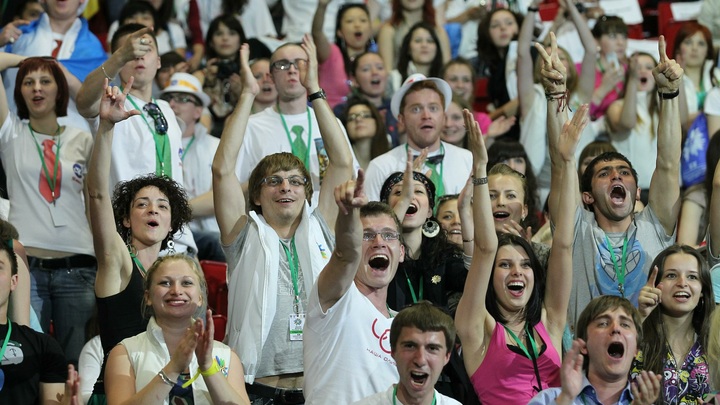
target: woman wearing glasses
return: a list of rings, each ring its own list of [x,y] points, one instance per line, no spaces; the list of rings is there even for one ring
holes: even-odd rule
[[[311,207],[313,188],[309,172],[302,160],[291,153],[274,153],[263,158],[253,169],[248,181],[248,209],[242,187],[235,173],[253,102],[260,89],[248,64],[248,45],[241,47],[241,72],[243,88],[239,102],[227,121],[213,164],[213,182],[215,211],[227,259],[229,289],[236,292],[230,297],[227,343],[240,354],[248,381],[254,381],[249,390],[251,399],[281,396],[288,398],[302,398],[303,372],[302,326],[309,292],[319,273],[331,257],[334,245],[330,224],[334,224],[338,209],[334,199],[334,188],[352,176],[353,166],[351,152],[341,128],[318,85],[316,52],[310,36],[306,35],[302,45],[286,45],[277,51],[294,58],[295,63],[282,58],[273,64],[280,70],[294,65],[292,78],[298,78],[309,94],[329,161],[317,207]],[[307,58],[307,63],[297,63],[301,54]]]
[[[89,226],[85,213],[84,192],[86,166],[90,156],[93,142],[90,134],[76,128],[61,126],[58,122],[58,117],[66,116],[70,92],[63,71],[57,61],[49,58],[29,58],[0,52],[0,70],[20,65],[16,78],[14,97],[18,110],[17,114],[10,112],[4,87],[0,93],[0,157],[6,173],[10,206],[9,221],[16,226],[27,251],[30,266],[32,307],[38,316],[43,330],[49,332],[51,319],[54,325],[55,336],[65,352],[68,361],[76,363],[85,340],[84,329],[93,312],[96,263]]]
[[[168,248],[172,251],[172,235],[183,228],[191,218],[191,210],[185,193],[180,184],[165,176],[150,174],[117,184],[111,200],[108,192],[111,188],[110,179],[114,125],[141,113],[137,110],[126,110],[125,102],[134,80],[131,76],[123,93],[116,87],[108,86],[107,79],[99,108],[100,123],[88,175],[89,208],[95,252],[99,259],[95,291],[97,299],[99,330],[105,356],[122,340],[143,332],[147,324],[139,309],[143,298],[143,284],[146,272],[159,256],[160,251]],[[94,389],[90,404],[105,404],[104,365]]]
[[[376,107],[369,101],[364,98],[358,97],[352,97],[348,102],[345,112],[342,116],[344,125],[346,129],[355,155],[361,167],[366,169],[370,161],[376,157],[390,151],[390,146],[389,139],[384,126],[382,118]]]

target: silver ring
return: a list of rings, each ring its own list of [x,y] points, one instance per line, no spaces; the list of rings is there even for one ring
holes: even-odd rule
[[[147,40],[144,38],[143,38],[140,40],[140,44],[145,45],[147,44]]]
[[[9,39],[9,41],[12,45],[13,43],[14,45],[15,39],[12,35]]]

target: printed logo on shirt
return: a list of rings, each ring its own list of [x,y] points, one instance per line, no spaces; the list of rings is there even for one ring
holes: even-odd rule
[[[72,180],[80,184],[82,184],[85,170],[84,166],[80,163],[77,162],[73,164],[73,176]]]
[[[371,348],[366,349],[369,353],[378,358],[394,366],[396,364],[394,360],[391,356],[391,348],[390,341],[389,337],[390,329],[378,329],[377,323],[378,323],[377,317],[372,324],[372,332],[374,337],[378,339],[378,345],[377,349]]]
[[[24,357],[24,353],[21,347],[23,346],[19,343],[11,340],[8,343],[6,350],[1,361],[0,360],[0,365],[7,365],[22,364]]]
[[[323,180],[329,164],[329,160],[326,149],[324,148],[324,144],[322,138],[315,138],[314,141],[317,153],[318,160],[319,166],[319,170],[320,184],[322,185]]]

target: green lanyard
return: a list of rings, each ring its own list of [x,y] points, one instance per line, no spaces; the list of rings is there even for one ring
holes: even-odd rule
[[[183,149],[181,157],[181,161],[184,161],[184,159],[186,155],[187,152],[193,144],[195,140],[195,136],[193,135],[185,148]]]
[[[7,318],[8,326],[8,330],[6,336],[0,349],[0,361],[3,357],[5,352],[10,338],[12,327],[12,323],[9,317]]]
[[[397,400],[397,389],[399,384],[399,382],[397,386],[396,384],[393,390],[393,405],[397,405],[396,398]],[[434,391],[433,393],[433,400],[431,404],[431,405],[435,405],[436,403],[436,396]]]
[[[306,145],[306,152],[304,157],[298,156],[298,158],[302,159],[305,166],[309,171],[310,169],[309,167],[310,145],[312,133],[312,126],[311,115],[309,107],[306,107],[308,122],[308,133]],[[280,109],[279,103],[277,103],[276,107],[281,118],[282,123],[292,150],[293,154],[297,156],[297,154],[293,147],[293,142],[290,131],[287,125],[285,118]]]
[[[628,242],[627,233],[624,238],[622,250],[622,268],[618,265],[613,246],[611,244],[606,234],[605,236],[605,240],[609,250],[613,264],[614,269],[618,282],[618,290],[622,297],[625,297],[625,292],[624,285],[625,281],[627,245]]]
[[[49,173],[45,160],[43,152],[37,139],[34,131],[31,125],[28,124],[29,129],[34,140],[36,145],[37,151],[39,155],[43,170],[45,174],[47,182],[50,188],[53,200],[52,202],[54,206],[56,200],[55,193],[55,189],[57,184],[58,172],[58,168],[60,160],[60,155],[61,143],[58,136],[57,143],[57,149],[55,154],[56,156],[54,166],[54,171],[52,179]],[[61,127],[59,126],[55,134],[56,136],[59,134]]]
[[[418,303],[418,297],[419,295],[419,300],[422,300],[424,293],[423,276],[420,277],[419,284],[419,292],[418,296],[416,296],[415,291],[413,287],[410,279],[406,272],[405,271],[406,278],[414,304]]]
[[[147,272],[142,264],[134,253],[128,249],[129,250],[131,257],[133,261],[136,265],[141,273],[144,279],[145,277]]]
[[[533,356],[531,356],[527,348],[514,332],[505,325],[501,324],[510,335],[517,344],[519,348],[523,351],[528,358],[532,360],[537,359],[538,355],[537,346],[535,341],[533,337],[533,334],[527,322],[525,324],[525,329],[527,336],[529,342],[533,352]]]
[[[293,285],[294,295],[294,300],[293,309],[295,314],[299,314],[300,300],[299,294],[298,277],[299,277],[298,272],[299,265],[296,247],[295,242],[295,236],[291,240],[291,244],[292,254],[283,242],[281,245],[285,252],[290,270]]]
[[[170,143],[168,134],[162,135],[157,133],[147,120],[144,114],[144,110],[140,108],[135,102],[132,97],[128,94],[127,98],[136,110],[140,111],[142,119],[143,119],[153,136],[156,154],[156,176],[163,176],[172,177],[172,168],[169,143]],[[156,101],[151,98],[152,103]],[[167,171],[165,168],[167,165]]]

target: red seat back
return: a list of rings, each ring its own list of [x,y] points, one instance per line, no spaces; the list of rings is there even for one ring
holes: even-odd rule
[[[204,260],[200,262],[207,283],[208,291],[208,306],[212,309],[214,314],[227,315],[228,311],[228,296],[227,273],[227,264],[223,262],[212,261],[208,260]]]

